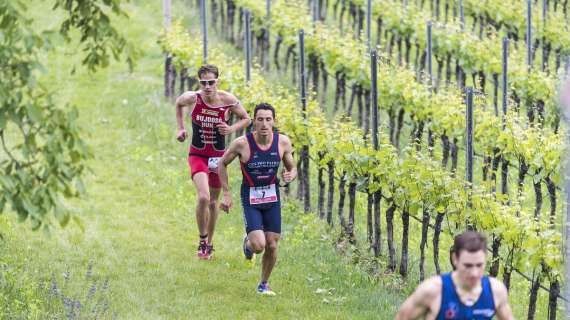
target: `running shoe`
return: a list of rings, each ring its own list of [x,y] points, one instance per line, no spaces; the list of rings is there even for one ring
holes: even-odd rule
[[[209,245],[211,244],[207,245],[207,249],[208,259],[214,258],[213,257],[214,249],[213,245]]]
[[[260,294],[270,296],[274,296],[277,294],[273,291],[272,291],[267,282],[262,282],[258,285],[257,290],[257,292]]]
[[[247,247],[247,243],[248,239],[247,234],[246,234],[243,239],[243,251],[244,255],[247,260],[251,260],[253,258],[253,254],[254,254],[252,250]]]
[[[201,240],[199,243],[199,245],[197,251],[197,257],[200,259],[208,260],[210,258],[210,254],[208,252],[208,247],[209,247],[206,241],[205,240]]]

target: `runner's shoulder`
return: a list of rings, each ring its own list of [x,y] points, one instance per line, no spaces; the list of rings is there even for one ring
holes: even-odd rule
[[[232,106],[237,104],[239,101],[234,95],[228,92],[222,90],[218,90],[218,95],[224,105]]]
[[[236,149],[234,150],[238,151],[248,146],[248,144],[247,139],[245,135],[242,135],[234,140],[232,143],[232,144]]]
[[[183,105],[187,105],[195,103],[197,95],[197,92],[195,91],[187,91],[183,93],[176,99],[176,104],[179,105],[179,104]]]
[[[495,296],[502,299],[507,297],[507,290],[503,282],[495,278],[496,277],[488,276],[493,294]]]
[[[421,301],[428,303],[441,296],[443,284],[441,277],[438,275],[425,280],[418,286],[414,294],[418,296]]]
[[[289,137],[287,135],[280,133],[279,134],[279,142],[282,144],[287,145],[287,144],[291,145],[291,141]]]

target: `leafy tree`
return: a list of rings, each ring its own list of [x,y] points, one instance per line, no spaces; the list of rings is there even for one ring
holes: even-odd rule
[[[30,219],[32,228],[36,230],[43,225],[47,228],[49,215],[53,213],[58,222],[64,227],[71,218],[62,201],[63,197],[76,197],[84,192],[81,176],[85,169],[85,160],[91,156],[90,151],[80,136],[80,129],[77,123],[78,112],[75,107],[56,107],[49,91],[38,82],[38,77],[43,71],[40,55],[52,49],[50,41],[55,30],[37,30],[29,13],[35,7],[19,0],[0,0],[0,184],[0,214],[9,209],[17,213],[20,221]],[[76,42],[82,53],[82,64],[92,71],[107,66],[111,57],[118,59],[125,55],[131,68],[134,55],[132,49],[125,39],[111,24],[109,14],[116,16],[127,16],[120,6],[120,0],[51,0],[54,11],[64,11],[64,18],[58,31],[68,43]],[[71,32],[77,32],[80,37],[71,37]]]

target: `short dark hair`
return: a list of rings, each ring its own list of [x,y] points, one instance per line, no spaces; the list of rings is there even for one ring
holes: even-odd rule
[[[454,243],[450,250],[450,260],[453,266],[451,258],[454,253],[456,257],[459,257],[461,251],[466,251],[472,253],[480,251],[486,253],[487,245],[486,238],[484,234],[474,231],[467,231],[457,235],[454,239]],[[452,267],[455,269],[455,266]]]
[[[258,111],[261,110],[270,110],[272,113],[273,118],[275,119],[275,110],[273,106],[268,103],[260,103],[256,105],[254,111],[254,118],[255,118]]]
[[[199,79],[201,76],[207,73],[213,73],[217,79],[219,75],[219,71],[216,65],[207,64],[200,67],[197,73]]]

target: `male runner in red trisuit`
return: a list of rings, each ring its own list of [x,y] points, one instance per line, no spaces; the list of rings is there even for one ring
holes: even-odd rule
[[[212,240],[218,213],[218,199],[220,192],[221,184],[217,171],[218,160],[225,152],[225,136],[248,126],[251,121],[246,111],[237,98],[230,93],[218,90],[218,67],[211,65],[204,65],[198,71],[198,78],[200,87],[200,91],[188,91],[182,94],[176,101],[176,117],[178,128],[177,140],[181,142],[185,141],[187,134],[184,124],[184,115],[186,110],[192,117],[192,138],[188,158],[192,179],[196,187],[198,195],[196,210],[196,217],[200,238],[197,255],[201,259],[210,259],[213,252]],[[227,124],[229,112],[233,112],[239,119],[236,123],[231,126]]]

